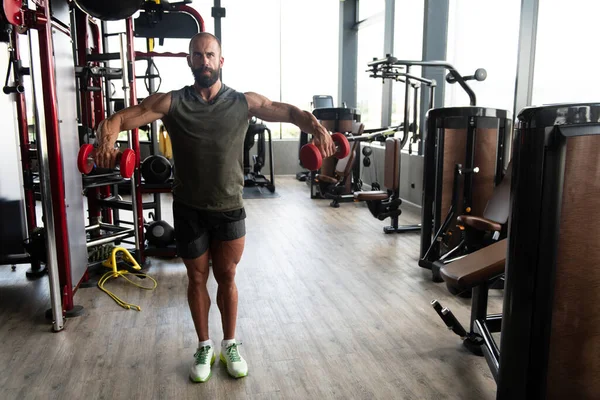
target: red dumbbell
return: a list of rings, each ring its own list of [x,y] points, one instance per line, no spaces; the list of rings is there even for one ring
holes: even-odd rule
[[[79,151],[77,161],[78,168],[81,173],[87,175],[91,173],[96,167],[93,155],[94,147],[90,144],[84,144]],[[132,178],[135,168],[135,164],[136,160],[134,151],[130,149],[127,149],[117,155],[118,170],[123,178]]]
[[[300,160],[303,166],[307,169],[313,171],[320,169],[323,161],[321,153],[315,145],[311,143],[303,146],[300,151]],[[350,152],[350,145],[347,138],[342,133],[333,133],[331,137],[336,146],[336,153],[333,155],[340,160],[348,156]]]

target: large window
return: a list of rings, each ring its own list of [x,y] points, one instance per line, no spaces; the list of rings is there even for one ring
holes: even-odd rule
[[[356,106],[361,114],[361,121],[367,129],[373,129],[381,127],[382,105],[382,80],[379,78],[371,78],[369,72],[367,72],[369,62],[374,58],[381,58],[385,56],[384,51],[384,19],[380,17],[373,17],[372,21],[368,20],[366,23],[359,25],[358,38],[357,69],[357,104]]]
[[[339,59],[339,2],[330,0],[314,0],[292,1],[281,0],[281,101],[289,103],[308,111],[312,110],[311,103],[313,95],[332,95],[337,106]],[[301,131],[293,124],[282,124],[282,137],[297,137]]]
[[[398,59],[407,60],[422,60],[424,7],[424,0],[396,0],[395,5],[394,32],[394,47],[393,56]],[[391,121],[392,125],[398,125],[403,122],[404,118],[405,90],[406,85],[402,82],[395,82],[393,86],[392,112]],[[410,70],[411,75],[422,76],[421,67],[413,66]],[[408,105],[413,112],[409,115],[420,110],[412,110],[413,106],[412,102]],[[429,90],[424,85],[419,92],[419,97],[423,90]],[[410,94],[412,100],[414,97],[414,93],[411,89]],[[411,122],[413,118],[409,116]]]
[[[372,17],[385,12],[385,0],[358,0],[358,17],[359,21],[365,20]]]
[[[532,105],[572,102],[583,102],[598,101],[598,94],[600,90],[600,75],[598,67],[600,59],[597,50],[597,39],[600,35],[600,26],[597,19],[600,14],[600,2],[585,0],[571,0],[567,2],[556,0],[545,0],[540,2],[539,9],[532,100]]]
[[[462,75],[472,75],[477,68],[484,68],[488,75],[484,82],[471,81],[467,82],[477,96],[477,105],[508,110],[512,112],[514,96],[517,63],[519,26],[521,0],[509,0],[494,2],[485,2],[477,0],[450,0],[447,59]],[[460,106],[469,105],[468,96],[458,84],[446,85],[445,106]]]

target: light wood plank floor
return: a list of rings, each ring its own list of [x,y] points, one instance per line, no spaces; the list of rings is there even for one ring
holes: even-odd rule
[[[329,208],[329,200],[310,200],[308,186],[290,177],[276,177],[279,198],[247,200],[247,247],[236,276],[240,297],[237,337],[242,343],[241,350],[249,364],[250,376],[239,380],[229,378],[224,367],[215,362],[212,380],[205,384],[192,384],[188,379],[188,370],[197,342],[186,299],[187,278],[182,261],[154,259],[147,273],[158,280],[158,288],[153,292],[139,290],[122,279],[110,281],[107,286],[123,299],[141,306],[143,311],[126,311],[95,287],[80,289],[75,296],[76,304],[84,306],[84,315],[67,321],[64,331],[53,333],[43,314],[50,307],[47,277],[33,282],[25,278],[26,265],[20,265],[15,273],[7,266],[0,270],[0,399],[331,399],[495,399],[495,384],[484,359],[470,354],[446,327],[429,304],[436,297],[468,327],[469,300],[452,297],[442,284],[431,283],[429,271],[418,267],[419,233],[386,235],[381,231],[385,223],[372,217],[363,203],[345,203],[338,209]],[[212,300],[210,333],[218,344],[222,337],[216,300],[216,285],[212,276],[209,283]],[[401,223],[419,223],[418,211],[405,205]],[[492,290],[490,313],[501,309],[501,292]],[[173,222],[168,199],[164,203],[164,219]]]

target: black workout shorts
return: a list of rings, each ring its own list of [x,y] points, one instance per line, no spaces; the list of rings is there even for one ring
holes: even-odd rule
[[[186,259],[191,259],[199,257],[208,250],[211,240],[229,241],[241,238],[246,235],[245,226],[246,213],[244,208],[232,211],[224,212],[219,212],[198,210],[174,200],[173,205],[174,226],[177,250],[179,256]]]

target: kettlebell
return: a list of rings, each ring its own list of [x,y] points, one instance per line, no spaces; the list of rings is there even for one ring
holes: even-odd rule
[[[175,235],[174,228],[172,227],[166,222],[162,220],[158,220],[160,221],[155,221],[149,224],[146,229],[146,238],[149,244],[161,248],[167,247],[175,241]]]
[[[172,171],[172,167],[170,163],[166,157],[159,155],[151,155],[144,160],[141,165],[141,173],[144,179],[147,183],[158,184],[167,182],[171,175]]]

